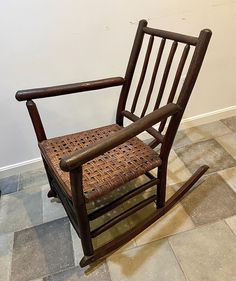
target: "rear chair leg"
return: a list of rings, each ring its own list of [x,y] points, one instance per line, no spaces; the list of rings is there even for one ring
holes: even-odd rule
[[[47,176],[50,188],[50,189],[47,194],[48,198],[55,197],[53,198],[57,198],[58,197],[56,192],[54,188],[53,187],[52,183],[53,179],[48,171],[48,167],[46,161],[43,159],[44,166]]]
[[[166,187],[167,169],[167,163],[163,161],[162,165],[159,167],[158,168],[158,175],[159,183],[157,185],[157,200],[156,202],[157,208],[161,208],[165,206],[166,192]]]

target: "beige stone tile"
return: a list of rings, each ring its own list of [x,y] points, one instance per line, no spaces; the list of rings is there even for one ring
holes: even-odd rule
[[[199,185],[191,190],[191,191],[181,202],[186,211],[191,218],[195,225],[200,225],[208,223],[212,223],[217,221],[231,216],[236,214],[236,195],[233,191],[222,178],[221,176],[216,173],[210,175]]]
[[[142,245],[174,234],[188,230],[194,228],[194,225],[191,219],[187,214],[181,204],[179,204],[174,207],[165,215],[140,234],[135,238],[135,241],[137,245]]]
[[[47,194],[49,190],[49,186],[48,184],[41,187],[42,194],[41,192],[42,198],[42,207],[43,219],[43,223],[47,222],[60,218],[65,217],[67,216],[63,206],[58,199],[53,198],[49,198],[48,199]]]
[[[215,172],[236,166],[236,162],[234,158],[214,139],[206,140],[188,145],[184,147],[175,149],[175,151],[178,156],[184,163],[191,173],[194,173],[200,166],[204,165],[208,165],[209,167],[207,174]]]
[[[185,132],[185,130],[179,130],[176,135],[175,139],[174,140],[174,146],[175,148],[182,147],[186,145],[191,144],[192,142]]]
[[[73,247],[74,255],[75,266],[79,266],[80,261],[83,257],[84,256],[80,238],[78,236],[72,225],[70,225],[71,231],[72,243]],[[93,240],[93,245],[95,249],[103,245],[119,235],[119,234],[123,232],[118,226],[118,228],[116,227],[115,229],[109,230],[105,232],[99,236],[94,239]],[[116,253],[130,249],[135,247],[136,245],[133,239],[120,248],[115,251],[115,253]],[[129,225],[125,226],[126,230],[128,226]]]
[[[110,256],[107,260],[108,265],[112,281],[127,281],[125,280],[134,281],[152,281],[156,280],[167,281],[182,281],[186,280],[167,241],[165,239],[160,241],[151,243],[147,245],[142,246],[120,253]]]
[[[191,174],[189,170],[173,150],[171,150],[169,158],[168,167],[168,184],[171,185],[177,183],[186,181],[190,176],[191,178]]]
[[[0,202],[0,233],[6,233],[18,231],[36,225],[43,223],[42,214],[42,203],[41,192],[40,188],[30,188],[25,190],[18,192],[13,193],[2,196]]]
[[[225,223],[223,221],[178,234],[169,238],[170,243],[181,266],[188,280],[195,281],[232,281],[236,280],[236,268],[235,264],[236,258],[236,237]]]
[[[181,204],[178,204],[164,216],[141,233],[134,239],[137,245],[142,245],[153,241],[158,240],[164,237],[172,235],[176,233],[190,229],[194,227],[194,225],[191,219],[187,214]],[[129,224],[133,227],[142,221],[144,221],[152,214],[156,211],[156,207],[154,203],[148,205],[144,208],[132,215],[128,218]],[[155,189],[152,190],[143,194],[143,196],[138,200],[134,202],[137,203],[142,200],[156,193]],[[167,199],[174,194],[174,190],[169,186],[167,189]],[[130,206],[134,204],[130,199]]]
[[[226,222],[235,234],[236,236],[236,215],[234,216],[233,216],[229,218],[228,218],[225,220]]]
[[[234,133],[228,134],[221,137],[215,139],[224,147],[224,149],[229,153],[230,153],[233,158],[236,159],[236,132]]]
[[[79,263],[80,261],[83,257],[83,252],[80,238],[79,237],[73,227],[71,223],[70,224],[70,228],[72,241],[73,251],[74,260],[75,266],[79,266]]]
[[[31,280],[52,274],[56,272],[65,270],[74,266],[73,250],[72,245],[69,222],[67,218],[62,218],[57,220],[19,231],[14,233],[14,241],[12,259],[11,281],[16,281]]]
[[[211,123],[205,124],[198,126],[186,129],[184,131],[188,138],[193,142],[198,142],[202,140],[206,140],[212,138],[218,137],[227,134],[232,133],[232,131],[220,121],[216,121]]]
[[[222,120],[220,121],[225,124],[227,127],[231,129],[231,130],[236,132],[236,116],[232,116],[234,117],[230,117]]]
[[[0,281],[8,281],[10,280],[11,264],[12,257],[13,241],[14,233],[10,233],[6,234],[0,235]]]
[[[111,281],[111,280],[108,268],[105,262],[101,263],[100,261],[100,263],[92,264],[91,266],[82,268],[78,266],[79,267],[73,267],[63,271],[59,272],[57,272],[51,275],[44,278],[43,277],[43,281]]]
[[[103,245],[129,230],[130,230],[130,225],[128,219],[125,219],[120,222],[94,238],[93,239],[93,245],[95,249]],[[92,230],[98,227],[109,220],[118,215],[124,211],[124,208],[120,206],[110,211],[104,215],[98,218],[90,223],[91,227]],[[134,241],[133,240],[131,241],[125,245],[123,247],[127,249],[134,247],[135,245]]]
[[[235,192],[236,192],[236,167],[234,167],[224,170],[218,172],[219,175],[220,173],[220,175]]]

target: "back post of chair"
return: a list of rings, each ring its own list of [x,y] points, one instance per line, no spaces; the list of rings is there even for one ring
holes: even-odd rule
[[[125,83],[121,91],[117,112],[117,123],[123,126],[123,118],[125,117],[134,122],[145,116],[151,105],[151,101],[154,97],[154,106],[152,111],[156,110],[160,107],[166,92],[167,85],[171,87],[168,93],[167,104],[172,103],[177,100],[175,103],[181,108],[180,112],[171,117],[167,124],[168,118],[161,121],[158,128],[156,126],[148,129],[147,132],[155,138],[149,145],[153,148],[160,144],[160,157],[162,160],[162,166],[158,168],[158,177],[160,181],[157,190],[157,207],[162,207],[165,205],[166,183],[168,157],[176,135],[177,131],[197,78],[212,34],[210,30],[205,29],[200,32],[199,37],[195,37],[148,27],[146,20],[140,20],[126,72],[125,79]],[[148,68],[150,64],[150,59],[157,36],[160,41],[159,46],[151,75],[147,76]],[[173,81],[170,81],[170,74],[173,68],[173,63],[178,47],[184,43],[182,53],[178,62],[176,71],[174,75]],[[143,64],[140,70],[135,69],[139,58],[145,36],[149,36],[145,54]],[[140,113],[134,113],[139,110],[138,103],[144,90],[144,81],[150,81],[143,107]],[[163,73],[159,73],[160,65],[163,64],[163,55],[167,42],[172,42],[167,58],[166,62],[163,67]],[[129,93],[130,91],[135,70],[141,72],[134,93]],[[129,94],[134,95],[130,110],[125,109]],[[182,87],[179,86],[184,69],[187,69],[185,79]],[[186,65],[191,48],[194,48],[193,55],[187,68]],[[158,91],[154,90],[158,74],[160,81],[158,87]],[[166,133],[163,134],[164,128]]]
[[[117,112],[116,121],[118,125],[123,126],[123,121],[124,117],[122,114],[122,112],[125,108],[126,103],[134,73],[137,62],[142,45],[144,36],[143,28],[148,25],[146,20],[141,20],[138,27],[135,38],[131,53],[128,64],[125,76],[125,81],[121,91]]]

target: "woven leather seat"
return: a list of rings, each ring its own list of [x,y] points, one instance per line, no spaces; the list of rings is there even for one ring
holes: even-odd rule
[[[161,165],[161,161],[157,153],[137,138],[135,137],[87,163],[83,167],[83,188],[87,201],[93,200],[143,174],[152,169]],[[61,170],[59,165],[60,159],[64,156],[74,152],[97,142],[118,130],[123,129],[119,125],[115,124],[74,134],[54,138],[43,141],[39,144],[41,151],[49,165],[54,168],[54,172],[58,178],[67,194],[71,197],[71,187],[68,173]]]

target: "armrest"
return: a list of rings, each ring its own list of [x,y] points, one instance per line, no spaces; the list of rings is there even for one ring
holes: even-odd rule
[[[171,103],[156,110],[119,131],[109,136],[105,139],[98,142],[68,156],[62,158],[60,162],[60,166],[63,171],[70,171],[76,168],[98,156],[110,150],[142,132],[151,127],[155,124],[168,117],[180,111],[182,109],[178,105]]]
[[[114,77],[112,78],[103,79],[97,80],[84,82],[64,85],[50,87],[40,88],[33,89],[21,90],[16,93],[16,99],[19,101],[29,100],[33,99],[50,97],[64,95],[74,93],[100,89],[110,87],[119,86],[124,84],[124,78],[120,77]]]

